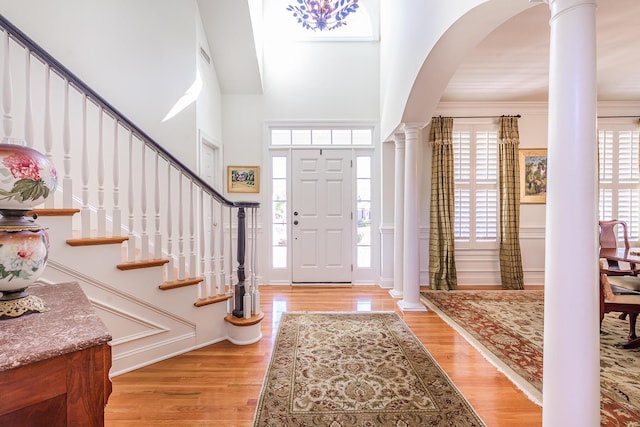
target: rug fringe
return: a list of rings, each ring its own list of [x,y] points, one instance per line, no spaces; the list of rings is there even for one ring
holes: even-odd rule
[[[421,302],[441,317],[444,321],[461,335],[488,361],[500,372],[504,374],[507,378],[533,402],[539,406],[542,406],[542,393],[534,387],[527,381],[518,374],[487,349],[477,340],[462,327],[443,312],[438,307],[425,297],[420,296]]]

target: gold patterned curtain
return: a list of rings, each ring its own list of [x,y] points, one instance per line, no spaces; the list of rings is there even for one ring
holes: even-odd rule
[[[453,118],[449,117],[434,117],[431,124],[429,142],[432,148],[431,204],[430,209],[429,269],[430,279],[430,284],[433,289],[450,290],[457,288],[457,276],[455,264],[454,249],[454,170],[452,138]]]
[[[520,194],[519,183],[520,176],[518,154],[519,140],[518,117],[503,117],[499,118],[498,142],[499,154],[500,228],[500,241],[499,254],[501,285],[503,289],[524,289],[523,273],[519,235]]]

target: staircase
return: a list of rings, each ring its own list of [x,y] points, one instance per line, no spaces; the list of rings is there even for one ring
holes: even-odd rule
[[[49,262],[40,281],[52,284],[71,281],[78,282],[93,304],[113,336],[113,376],[150,364],[199,347],[227,339],[237,344],[247,344],[259,340],[261,313],[257,304],[245,305],[244,293],[258,294],[255,268],[256,218],[259,205],[253,202],[231,202],[210,186],[10,23],[0,15],[2,46],[2,94],[4,143],[25,144],[45,154],[58,169],[58,190],[34,211],[38,216],[37,222],[48,230],[50,241]],[[238,281],[234,284],[234,253],[237,261]]]

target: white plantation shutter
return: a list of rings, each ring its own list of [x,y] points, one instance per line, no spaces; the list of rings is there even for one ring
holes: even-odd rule
[[[640,194],[639,147],[639,131],[633,129],[633,125],[610,125],[599,131],[599,216],[600,220],[617,219],[625,221],[629,226],[629,240],[637,243],[640,239]],[[621,234],[618,239],[622,240]]]
[[[497,133],[494,126],[461,126],[454,128],[453,136],[455,199],[454,233],[457,247],[477,248],[484,247],[495,247],[497,242],[498,190],[498,168]]]

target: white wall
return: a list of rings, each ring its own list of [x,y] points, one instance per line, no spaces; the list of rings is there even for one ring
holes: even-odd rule
[[[195,144],[196,140],[195,107],[191,106],[164,124],[162,119],[193,82],[196,74],[196,1],[172,0],[137,0],[133,2],[125,0],[111,0],[107,2],[80,0],[67,0],[60,2],[45,0],[0,0],[0,13],[13,23],[137,125],[189,167],[196,168]]]

